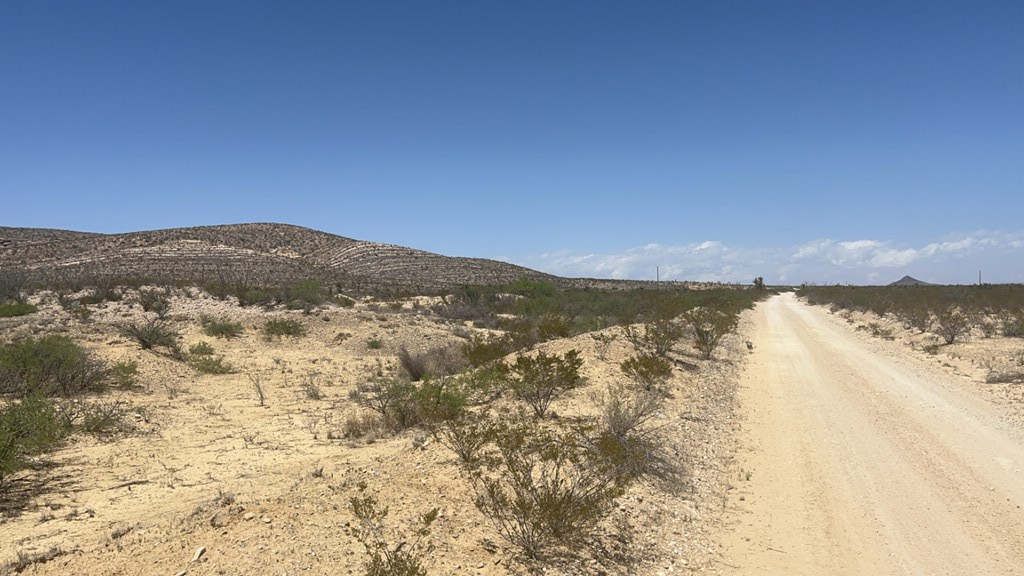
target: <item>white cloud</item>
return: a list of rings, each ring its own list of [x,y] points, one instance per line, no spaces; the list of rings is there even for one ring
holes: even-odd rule
[[[520,261],[523,265],[563,276],[643,279],[690,280],[748,283],[756,276],[764,276],[769,283],[888,283],[908,274],[927,281],[941,283],[969,283],[975,281],[979,270],[987,270],[986,282],[1024,282],[1024,230],[1007,232],[983,231],[951,236],[915,247],[877,239],[834,240],[819,239],[795,246],[765,247],[730,246],[718,241],[706,241],[677,245],[653,243],[616,252],[600,254],[579,254],[563,251],[539,255]]]

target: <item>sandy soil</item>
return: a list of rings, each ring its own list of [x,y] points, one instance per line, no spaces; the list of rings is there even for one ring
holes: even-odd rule
[[[427,541],[434,549],[423,555],[429,574],[519,574],[542,568],[546,574],[663,574],[713,569],[719,551],[713,534],[732,480],[728,464],[734,452],[734,394],[742,365],[750,356],[739,335],[729,337],[715,362],[707,362],[682,349],[671,385],[673,397],[656,423],[685,473],[676,487],[645,483],[632,487],[594,537],[594,549],[574,551],[543,566],[524,564],[472,504],[470,487],[457,468],[454,454],[433,441],[418,449],[412,440],[417,432],[352,440],[340,438],[347,419],[361,414],[347,394],[371,371],[395,369],[395,352],[401,344],[416,352],[461,341],[471,328],[433,316],[424,305],[366,302],[349,309],[331,307],[307,316],[299,312],[244,309],[192,291],[174,297],[171,318],[187,346],[205,339],[239,372],[227,375],[201,375],[184,364],[143,350],[118,335],[111,324],[143,315],[131,301],[99,304],[85,324],[62,310],[53,298],[42,297],[40,313],[0,324],[3,338],[56,332],[70,334],[107,360],[137,360],[142,390],[115,392],[100,401],[121,401],[138,412],[133,431],[108,438],[78,436],[15,483],[14,502],[6,502],[0,522],[0,567],[57,548],[63,553],[46,562],[28,563],[22,574],[268,574],[360,574],[367,555],[355,535],[349,501],[363,486],[390,508],[388,538],[396,543],[410,537],[412,519],[436,506],[442,512]],[[560,415],[592,411],[591,394],[621,376],[618,366],[631,350],[621,337],[605,349],[588,334],[542,345],[550,352],[580,349],[588,385],[552,406]],[[265,341],[258,331],[264,320],[275,315],[296,318],[309,329],[306,337]],[[199,314],[242,322],[247,332],[240,338],[225,341],[200,334]],[[325,397],[313,401],[301,385],[311,378],[319,385]],[[260,407],[250,376],[259,376],[266,394],[266,404]],[[370,339],[383,342],[379,350],[367,345]]]
[[[1024,435],[1020,426],[1018,401],[1000,390],[1015,391],[1013,383],[996,387],[984,383],[984,370],[970,358],[969,345],[954,345],[936,357],[913,349],[899,338],[889,341],[855,329],[856,322],[801,303],[792,294],[784,294],[759,306],[754,318],[754,352],[743,373],[739,395],[744,422],[741,440],[744,447],[736,463],[737,487],[729,496],[731,523],[726,529],[718,569],[725,574],[1024,574]]]

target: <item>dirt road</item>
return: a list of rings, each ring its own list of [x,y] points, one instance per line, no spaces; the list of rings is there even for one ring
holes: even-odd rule
[[[971,393],[971,385],[919,360],[896,344],[860,335],[822,309],[804,305],[789,293],[762,304],[757,311],[753,355],[741,381],[741,412],[745,417],[738,477],[729,506],[734,511],[720,566],[725,574],[841,575],[845,574],[983,575],[1024,574],[1024,434],[1001,421],[998,410]]]

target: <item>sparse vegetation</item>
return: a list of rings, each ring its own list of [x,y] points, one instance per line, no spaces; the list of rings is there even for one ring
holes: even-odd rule
[[[33,305],[25,303],[9,303],[5,304],[0,304],[0,318],[6,318],[22,316],[34,313],[38,311],[37,307]]]
[[[244,332],[244,328],[241,323],[214,319],[204,315],[201,319],[203,335],[220,338],[234,338],[239,336]]]
[[[388,507],[381,505],[373,495],[362,495],[350,498],[350,506],[358,521],[356,533],[370,558],[365,567],[365,576],[426,576],[426,570],[417,556],[420,551],[422,541],[429,533],[431,526],[438,516],[439,509],[435,508],[421,516],[412,541],[404,540],[396,544],[389,543],[386,533],[385,521],[389,512]],[[428,553],[434,549],[429,544],[424,552]]]
[[[294,337],[300,337],[306,335],[306,329],[298,320],[283,318],[273,318],[265,320],[262,329],[265,339],[270,340],[276,337],[281,337],[285,336]]]

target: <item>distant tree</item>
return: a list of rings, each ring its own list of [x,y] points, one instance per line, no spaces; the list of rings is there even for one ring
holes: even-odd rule
[[[764,280],[762,276],[754,277],[753,283],[756,290],[764,290],[765,288]]]

